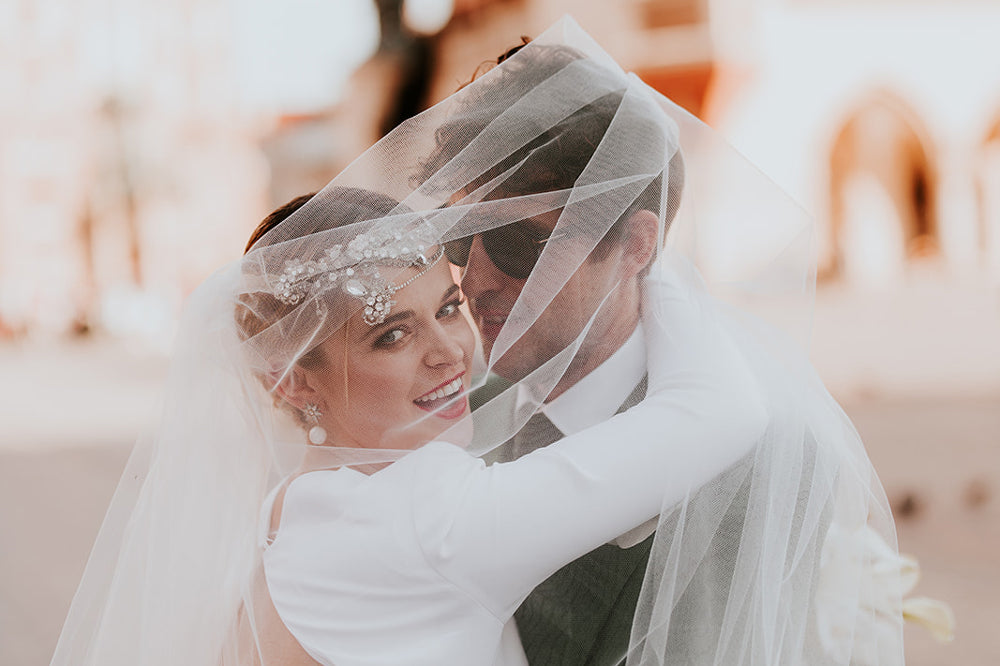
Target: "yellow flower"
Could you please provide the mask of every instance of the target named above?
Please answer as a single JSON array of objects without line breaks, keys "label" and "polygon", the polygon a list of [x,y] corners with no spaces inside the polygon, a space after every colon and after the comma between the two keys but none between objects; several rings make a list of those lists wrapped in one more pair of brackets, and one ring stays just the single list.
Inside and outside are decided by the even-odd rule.
[{"label": "yellow flower", "polygon": [[928,629],[933,637],[940,642],[949,644],[954,638],[954,631],[955,619],[954,614],[949,605],[944,602],[924,597],[912,597],[902,601],[902,610],[904,619],[918,624]]},{"label": "yellow flower", "polygon": [[952,641],[955,621],[953,611],[946,603],[922,597],[904,599],[916,586],[920,575],[919,564],[915,558],[899,554],[872,526],[864,525],[850,530],[833,523],[830,528],[823,549],[822,566],[817,594],[817,615],[821,640],[831,655],[845,661],[849,658],[855,663],[892,663],[894,656],[883,651],[898,643],[904,620],[914,622],[928,629],[937,640],[944,642]]}]

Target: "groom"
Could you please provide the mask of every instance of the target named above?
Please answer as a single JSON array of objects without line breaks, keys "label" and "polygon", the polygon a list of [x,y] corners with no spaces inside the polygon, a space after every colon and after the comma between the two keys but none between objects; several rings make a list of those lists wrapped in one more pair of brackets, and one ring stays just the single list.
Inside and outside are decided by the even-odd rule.
[{"label": "groom", "polygon": [[[509,460],[608,419],[642,400],[646,387],[646,351],[640,319],[641,282],[678,204],[683,184],[683,162],[678,151],[669,162],[668,172],[653,179],[617,220],[607,220],[611,227],[527,332],[493,363],[492,370],[504,380],[517,381],[574,340],[580,329],[572,324],[597,313],[575,358],[549,395],[543,408],[499,453],[499,460]],[[654,525],[629,533],[565,566],[536,588],[514,614],[524,650],[532,666],[570,666],[619,664],[628,649],[631,626],[652,542]],[[481,336],[488,359],[499,334],[526,282],[524,273],[510,266],[532,266],[562,212],[558,209],[505,226],[506,232],[486,239],[480,233],[450,249],[448,257],[465,268],[461,284]],[[505,179],[500,196],[511,197],[571,189],[590,161],[621,104],[622,93],[611,93],[586,105],[518,150],[496,169],[519,163],[515,173]],[[563,47],[533,46],[523,52],[508,76],[524,78],[527,88],[578,55]],[[427,165],[440,165],[464,146],[440,144]],[[461,119],[472,131],[489,121],[472,112]],[[501,63],[521,46],[499,57]],[[454,136],[470,136],[459,127]]]}]

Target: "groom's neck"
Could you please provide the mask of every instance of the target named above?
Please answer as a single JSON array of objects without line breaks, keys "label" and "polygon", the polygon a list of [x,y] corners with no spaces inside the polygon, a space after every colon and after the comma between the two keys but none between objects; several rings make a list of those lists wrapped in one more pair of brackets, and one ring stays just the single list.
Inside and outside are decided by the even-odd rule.
[{"label": "groom's neck", "polygon": [[639,312],[636,308],[623,316],[614,317],[599,328],[597,320],[563,375],[544,402],[551,402],[576,384],[610,358],[630,338],[639,322]]}]

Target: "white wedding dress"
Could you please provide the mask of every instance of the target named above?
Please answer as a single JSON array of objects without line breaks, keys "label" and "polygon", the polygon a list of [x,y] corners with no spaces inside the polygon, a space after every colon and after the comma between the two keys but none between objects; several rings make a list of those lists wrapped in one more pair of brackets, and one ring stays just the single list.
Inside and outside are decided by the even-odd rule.
[{"label": "white wedding dress", "polygon": [[[268,589],[281,620],[310,656],[323,665],[512,665],[524,662],[509,618],[532,588],[567,563],[655,516],[664,507],[675,503],[750,452],[766,425],[766,414],[756,385],[734,349],[728,354],[715,348],[709,364],[726,371],[703,374],[688,387],[675,380],[669,391],[655,392],[633,409],[509,463],[488,465],[454,445],[435,441],[370,476],[347,468],[305,473],[288,484],[281,509],[280,528],[265,545],[263,563]],[[261,516],[270,522],[270,501]]]}]

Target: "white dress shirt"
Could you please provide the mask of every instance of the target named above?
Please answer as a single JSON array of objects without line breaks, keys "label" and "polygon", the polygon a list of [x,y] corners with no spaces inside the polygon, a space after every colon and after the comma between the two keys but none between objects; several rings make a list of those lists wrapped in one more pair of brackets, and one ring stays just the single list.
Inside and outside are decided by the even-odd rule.
[{"label": "white dress shirt", "polygon": [[574,434],[611,418],[631,394],[646,373],[646,343],[642,325],[637,325],[632,334],[620,348],[599,366],[564,392],[543,406],[540,411],[565,435]]}]

